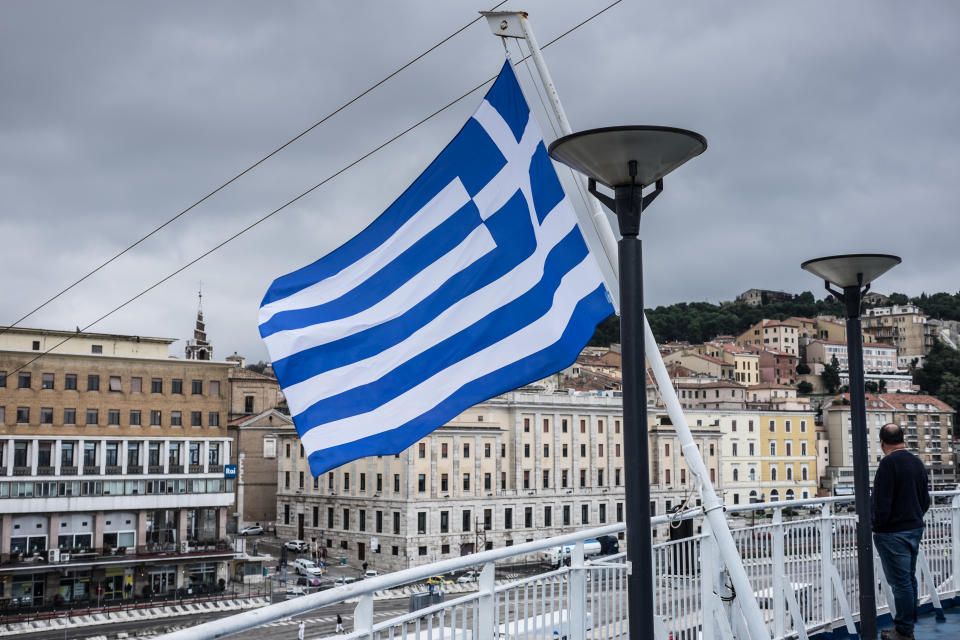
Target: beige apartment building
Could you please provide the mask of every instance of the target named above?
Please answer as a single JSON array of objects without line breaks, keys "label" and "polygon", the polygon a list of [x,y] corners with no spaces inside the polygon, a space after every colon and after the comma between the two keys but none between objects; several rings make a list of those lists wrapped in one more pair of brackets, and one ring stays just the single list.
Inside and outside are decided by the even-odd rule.
[{"label": "beige apartment building", "polygon": [[781,321],[764,319],[752,326],[736,338],[736,344],[741,346],[748,345],[754,345],[780,351],[790,355],[799,356],[800,324],[790,321]]},{"label": "beige apartment building", "polygon": [[[325,549],[328,559],[343,559],[385,570],[396,570],[496,547],[502,547],[624,520],[624,458],[621,401],[614,393],[547,393],[527,387],[480,403],[397,455],[374,456],[357,460],[314,478],[295,434],[279,434],[279,469],[277,489],[278,536],[304,539]],[[658,513],[677,505],[690,485],[674,479],[665,484],[651,473],[651,509]],[[719,450],[716,439],[709,447]],[[651,448],[658,436],[651,435]]]},{"label": "beige apartment building", "polygon": [[728,504],[747,504],[751,502],[788,500],[809,498],[817,495],[819,478],[815,412],[765,411],[704,411],[690,412],[702,417],[697,419],[716,423],[722,436],[721,473],[724,501]]},{"label": "beige apartment building", "polygon": [[[955,410],[931,395],[895,394],[866,394],[867,441],[871,480],[882,455],[879,443],[879,428],[890,422],[898,423],[905,431],[906,447],[924,462],[932,486],[936,489],[951,489],[955,487],[956,477],[952,432]],[[835,397],[831,405],[823,407],[824,424],[828,432],[830,445],[829,465],[825,479],[825,488],[834,495],[848,495],[853,493],[853,464],[851,416],[849,393]]]},{"label": "beige apartment building", "polygon": [[226,521],[233,509],[234,489],[229,466],[232,442],[226,431],[229,363],[206,360],[180,360],[168,356],[173,339],[63,331],[10,328],[0,338],[0,584],[4,585],[0,598],[27,604],[54,600],[84,601],[98,594],[104,601],[145,593],[164,594],[179,588],[211,588],[228,576],[228,562],[235,556],[225,544]]},{"label": "beige apartment building", "polygon": [[933,329],[927,327],[927,316],[916,306],[908,304],[867,309],[862,318],[863,334],[870,335],[877,342],[897,348],[898,369],[907,369],[913,359],[917,359],[920,363],[933,345],[935,337]]},{"label": "beige apartment building", "polygon": [[709,356],[733,365],[732,371],[727,372],[731,381],[747,386],[759,383],[761,379],[759,357],[756,353],[750,352],[730,341],[718,342],[708,342],[696,347],[698,353]]}]

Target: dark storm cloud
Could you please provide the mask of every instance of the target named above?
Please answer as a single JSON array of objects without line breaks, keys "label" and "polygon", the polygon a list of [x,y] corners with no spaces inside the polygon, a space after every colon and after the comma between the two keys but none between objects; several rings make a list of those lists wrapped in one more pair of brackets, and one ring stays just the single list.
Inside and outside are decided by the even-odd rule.
[{"label": "dark storm cloud", "polygon": [[[889,3],[753,3],[695,4],[624,2],[544,52],[575,128],[631,123],[691,127],[709,138],[709,151],[667,179],[667,190],[643,221],[648,305],[688,300],[725,300],[752,286],[821,292],[821,285],[797,267],[803,259],[831,253],[881,251],[901,254],[905,262],[876,284],[880,291],[957,291],[960,280],[954,189],[959,163],[957,6],[947,1],[908,5]],[[12,321],[66,284],[475,16],[479,6],[461,2],[378,3],[98,2],[7,2],[0,11],[0,228],[7,268],[0,284],[2,323]],[[23,324],[57,329],[85,324],[496,72],[503,59],[501,44],[479,23]],[[360,230],[407,186],[469,116],[481,94],[477,93],[102,323],[100,330],[180,337],[189,336],[199,280],[204,282],[204,309],[218,356],[237,350],[257,360],[265,355],[256,333],[256,308],[273,277],[313,260]],[[542,44],[599,9],[606,3],[555,3],[540,1],[506,6],[528,11]],[[539,111],[525,68],[520,78]]]}]

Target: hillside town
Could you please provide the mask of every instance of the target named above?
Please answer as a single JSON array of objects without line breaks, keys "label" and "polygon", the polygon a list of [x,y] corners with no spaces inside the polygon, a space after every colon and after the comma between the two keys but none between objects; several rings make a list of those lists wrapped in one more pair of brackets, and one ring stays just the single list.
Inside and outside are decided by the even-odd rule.
[{"label": "hillside town", "polygon": [[[263,584],[284,560],[259,551],[246,532],[265,533],[295,543],[319,564],[388,572],[624,520],[624,465],[620,345],[588,346],[570,366],[552,376],[477,404],[401,453],[359,459],[314,478],[270,365],[251,366],[237,353],[220,358],[199,311],[193,336],[177,357],[168,352],[176,339],[10,327],[0,338],[0,599],[7,603],[108,601]],[[659,347],[712,481],[727,506],[852,494],[853,475],[845,329],[841,319],[828,317],[764,319],[738,335],[719,335],[702,344],[670,343]],[[881,459],[877,429],[892,421],[905,429],[908,447],[922,459],[934,490],[956,487],[955,408],[918,390],[911,377],[936,342],[956,348],[956,324],[933,321],[912,304],[870,307],[862,317],[871,466]],[[648,373],[651,515],[672,514],[696,503],[697,491],[652,375]],[[671,538],[671,526],[654,527],[654,543]]]}]

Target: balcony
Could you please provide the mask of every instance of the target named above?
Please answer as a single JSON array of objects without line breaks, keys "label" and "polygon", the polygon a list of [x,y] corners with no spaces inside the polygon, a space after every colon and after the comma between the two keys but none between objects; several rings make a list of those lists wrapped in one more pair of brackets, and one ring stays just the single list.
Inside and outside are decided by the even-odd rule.
[{"label": "balcony", "polygon": [[13,469],[13,476],[28,476],[32,475],[32,468],[27,466],[15,466]]},{"label": "balcony", "polygon": [[37,469],[36,475],[41,476],[48,476],[55,475],[55,471],[54,467],[50,466],[38,466]]},{"label": "balcony", "polygon": [[122,467],[118,465],[109,465],[105,467],[105,475],[120,475],[122,472]]},{"label": "balcony", "polygon": [[168,473],[173,474],[181,474],[185,471],[183,465],[177,464],[168,464]]},{"label": "balcony", "polygon": [[159,475],[164,473],[164,469],[162,465],[148,465],[148,471],[149,475]]},{"label": "balcony", "polygon": [[0,466],[0,477],[8,475],[7,474],[7,468],[4,466]]},{"label": "balcony", "polygon": [[78,467],[74,466],[62,466],[60,470],[60,476],[74,476],[78,475]]},{"label": "balcony", "polygon": [[126,473],[133,475],[139,475],[143,473],[143,467],[140,465],[128,465]]},{"label": "balcony", "polygon": [[224,466],[220,464],[209,464],[208,467],[208,473],[223,473]]},{"label": "balcony", "polygon": [[192,474],[204,473],[204,469],[203,465],[197,464],[189,464],[189,473]]},{"label": "balcony", "polygon": [[101,473],[100,467],[97,465],[83,465],[83,471],[84,475],[97,475]]}]

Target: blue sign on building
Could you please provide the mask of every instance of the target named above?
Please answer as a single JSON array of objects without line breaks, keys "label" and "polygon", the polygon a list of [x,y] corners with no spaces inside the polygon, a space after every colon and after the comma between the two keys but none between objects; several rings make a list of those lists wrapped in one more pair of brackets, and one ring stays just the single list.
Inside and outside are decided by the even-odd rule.
[{"label": "blue sign on building", "polygon": [[225,464],[224,467],[224,478],[236,478],[237,474],[237,465],[233,464]]}]

